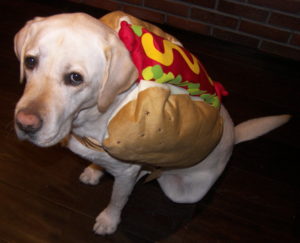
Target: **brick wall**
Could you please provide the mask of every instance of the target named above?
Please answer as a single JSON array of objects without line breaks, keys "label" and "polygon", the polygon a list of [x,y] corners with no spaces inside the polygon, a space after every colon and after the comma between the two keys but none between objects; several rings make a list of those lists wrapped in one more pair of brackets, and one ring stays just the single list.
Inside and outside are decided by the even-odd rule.
[{"label": "brick wall", "polygon": [[165,24],[210,36],[224,40],[255,48],[266,52],[285,57],[300,60],[300,0],[70,0],[75,2],[79,2],[96,7],[112,11],[115,10],[122,10],[143,19],[161,24]]}]

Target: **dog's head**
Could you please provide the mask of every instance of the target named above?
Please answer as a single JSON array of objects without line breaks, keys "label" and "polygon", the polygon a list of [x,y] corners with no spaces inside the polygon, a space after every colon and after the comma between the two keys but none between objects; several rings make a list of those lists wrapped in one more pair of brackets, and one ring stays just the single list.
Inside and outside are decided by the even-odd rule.
[{"label": "dog's head", "polygon": [[15,36],[15,51],[21,65],[21,80],[26,79],[26,84],[24,93],[17,105],[15,111],[15,127],[19,138],[28,140],[40,146],[49,146],[58,142],[71,131],[72,122],[80,111],[98,105],[100,112],[105,112],[117,95],[130,87],[137,77],[137,72],[128,52],[113,30],[109,28],[99,21],[88,15],[80,13],[74,14],[64,14],[43,18],[36,18],[28,22]]}]

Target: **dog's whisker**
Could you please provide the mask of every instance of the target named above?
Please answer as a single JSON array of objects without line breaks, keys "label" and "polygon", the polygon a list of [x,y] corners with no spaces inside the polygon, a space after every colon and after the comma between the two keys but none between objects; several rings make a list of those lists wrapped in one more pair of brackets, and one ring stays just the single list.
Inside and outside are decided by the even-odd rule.
[{"label": "dog's whisker", "polygon": [[14,136],[14,122],[12,121],[9,122],[5,124],[7,125],[4,125],[4,132],[6,137],[13,136]]}]

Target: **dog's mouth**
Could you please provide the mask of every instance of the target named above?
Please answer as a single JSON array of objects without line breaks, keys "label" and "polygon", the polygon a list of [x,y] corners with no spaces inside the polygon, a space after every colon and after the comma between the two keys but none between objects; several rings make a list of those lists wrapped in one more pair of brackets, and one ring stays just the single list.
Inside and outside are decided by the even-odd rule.
[{"label": "dog's mouth", "polygon": [[18,139],[24,141],[22,140],[27,140],[33,143],[34,143],[35,139],[36,141],[36,136],[35,134],[27,133],[22,132],[19,128],[18,129],[16,125],[15,124],[15,129]]},{"label": "dog's mouth", "polygon": [[42,139],[38,136],[35,137],[33,141],[30,141],[37,145],[41,147],[47,147],[52,146],[56,144],[60,141],[60,138],[57,137],[59,137],[58,134],[54,134],[56,135],[49,137],[45,139]]},{"label": "dog's mouth", "polygon": [[38,146],[43,147],[48,147],[54,145],[59,142],[58,135],[56,134],[52,136],[48,137],[41,136],[39,133],[26,133],[22,131],[18,128],[16,128],[16,133],[18,138],[23,141],[28,141]]},{"label": "dog's mouth", "polygon": [[[25,129],[16,121],[15,122],[15,130],[18,138],[23,141],[25,140],[30,142],[40,147],[49,147],[54,145],[58,143],[65,137],[70,133],[71,127],[68,122],[63,123],[61,126],[54,126],[51,128],[45,124],[40,129],[36,131],[30,130],[29,128]],[[56,129],[53,128],[56,127]]]}]

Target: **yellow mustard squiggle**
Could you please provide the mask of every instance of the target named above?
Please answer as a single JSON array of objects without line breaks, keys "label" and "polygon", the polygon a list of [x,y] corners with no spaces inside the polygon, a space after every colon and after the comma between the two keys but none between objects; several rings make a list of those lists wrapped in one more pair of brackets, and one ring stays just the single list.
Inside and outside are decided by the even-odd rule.
[{"label": "yellow mustard squiggle", "polygon": [[192,63],[184,51],[178,46],[169,41],[165,40],[163,40],[164,52],[161,52],[155,48],[153,41],[153,36],[149,33],[145,33],[141,38],[142,45],[147,56],[152,59],[166,66],[171,66],[174,60],[173,49],[177,50],[184,59],[187,64],[192,71],[196,74],[200,74],[200,69],[199,64],[197,58],[193,55],[191,54],[193,61]]}]

